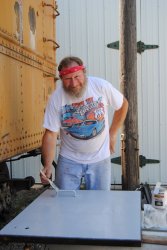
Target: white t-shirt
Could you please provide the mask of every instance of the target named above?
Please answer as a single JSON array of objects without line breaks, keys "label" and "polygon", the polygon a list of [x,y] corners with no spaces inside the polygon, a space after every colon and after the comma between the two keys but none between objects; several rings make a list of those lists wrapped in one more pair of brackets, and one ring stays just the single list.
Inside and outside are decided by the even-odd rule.
[{"label": "white t-shirt", "polygon": [[87,87],[84,94],[81,98],[72,97],[66,93],[60,84],[51,96],[46,109],[44,120],[44,128],[54,132],[60,132],[61,145],[60,150],[61,155],[67,158],[80,163],[94,163],[105,159],[110,156],[109,143],[109,134],[108,111],[108,106],[111,106],[115,111],[121,108],[123,101],[123,95],[108,82],[100,78],[94,77],[88,77]]}]

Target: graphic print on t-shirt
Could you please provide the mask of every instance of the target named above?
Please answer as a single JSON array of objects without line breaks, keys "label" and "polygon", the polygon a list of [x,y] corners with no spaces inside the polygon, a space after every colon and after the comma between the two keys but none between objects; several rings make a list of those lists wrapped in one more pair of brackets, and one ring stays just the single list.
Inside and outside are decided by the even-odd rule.
[{"label": "graphic print on t-shirt", "polygon": [[104,129],[105,125],[105,121],[104,116],[105,118],[104,103],[103,105],[101,96],[97,101],[93,100],[93,97],[91,97],[86,99],[86,100],[79,103],[73,103],[70,105],[66,105],[62,107],[61,119],[61,123],[63,128],[67,133],[68,134],[75,138],[80,139],[86,140],[96,136],[100,134]]}]

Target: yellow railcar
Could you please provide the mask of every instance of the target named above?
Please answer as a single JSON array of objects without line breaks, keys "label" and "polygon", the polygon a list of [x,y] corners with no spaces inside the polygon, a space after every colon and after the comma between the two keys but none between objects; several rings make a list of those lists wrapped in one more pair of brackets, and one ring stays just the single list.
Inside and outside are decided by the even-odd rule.
[{"label": "yellow railcar", "polygon": [[0,128],[0,161],[36,148],[40,147],[42,134],[43,134],[42,123],[44,111],[48,97],[55,87],[54,79],[56,74],[55,51],[58,46],[55,40],[55,18],[58,12],[54,0],[40,1],[42,0],[16,0],[1,0],[0,17],[0,104],[0,113],[1,117]]},{"label": "yellow railcar", "polygon": [[7,0],[1,0],[0,15],[0,162],[2,163],[12,157],[35,149],[40,148],[42,136],[44,132],[42,126],[45,107],[49,96],[55,88],[56,70],[56,49],[60,46],[56,43],[55,28],[56,16],[59,14],[55,0]]}]

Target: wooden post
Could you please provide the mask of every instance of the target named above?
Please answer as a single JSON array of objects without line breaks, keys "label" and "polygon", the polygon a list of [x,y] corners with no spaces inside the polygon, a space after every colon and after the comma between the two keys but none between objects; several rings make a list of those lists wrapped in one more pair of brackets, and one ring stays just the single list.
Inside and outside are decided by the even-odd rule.
[{"label": "wooden post", "polygon": [[137,98],[137,54],[136,31],[136,0],[120,0],[120,48],[120,79],[121,89],[123,93],[127,99],[129,103],[129,108],[128,112],[127,117],[124,124],[121,138],[122,144],[122,153],[121,157],[122,161],[122,188],[125,190],[134,190],[139,183],[139,161],[138,138],[138,121]]}]

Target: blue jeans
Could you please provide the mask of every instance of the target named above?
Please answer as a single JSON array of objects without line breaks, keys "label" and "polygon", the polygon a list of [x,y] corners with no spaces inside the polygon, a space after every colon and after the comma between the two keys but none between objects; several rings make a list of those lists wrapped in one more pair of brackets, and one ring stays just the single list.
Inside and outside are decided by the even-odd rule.
[{"label": "blue jeans", "polygon": [[55,180],[56,185],[61,189],[68,190],[75,190],[80,189],[80,186],[82,177],[84,177],[86,189],[89,190],[110,190],[111,180],[111,166],[110,157],[97,163],[85,164],[78,163],[59,155],[57,164]]}]

